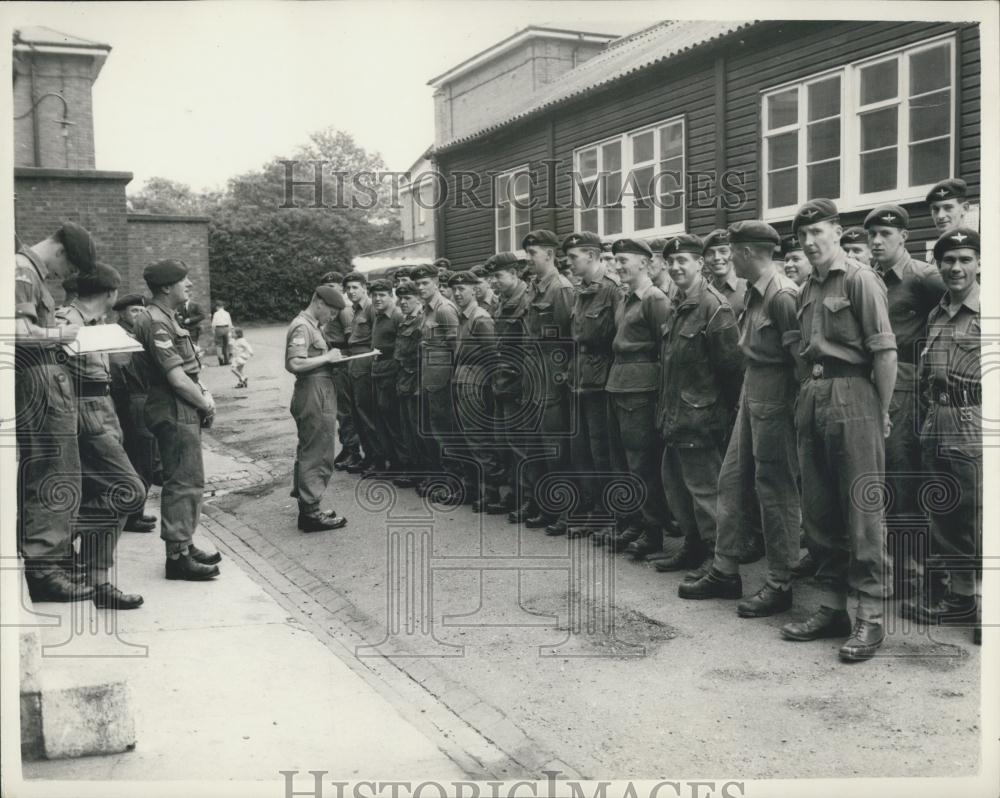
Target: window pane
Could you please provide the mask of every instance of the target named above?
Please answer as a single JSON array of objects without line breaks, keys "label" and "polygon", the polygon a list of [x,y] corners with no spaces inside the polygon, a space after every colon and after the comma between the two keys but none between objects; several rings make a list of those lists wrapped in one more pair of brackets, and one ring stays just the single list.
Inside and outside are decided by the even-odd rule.
[{"label": "window pane", "polygon": [[771,130],[798,122],[798,87],[787,90],[767,97],[767,127]]},{"label": "window pane", "polygon": [[502,175],[497,178],[496,187],[496,202],[499,203],[508,201],[509,199],[507,192],[508,191],[509,175]]},{"label": "window pane", "polygon": [[631,187],[634,193],[633,230],[640,230],[650,229],[654,226],[656,213],[654,204],[651,200],[653,170],[652,167],[644,167],[633,172],[633,183]]},{"label": "window pane", "polygon": [[950,63],[950,47],[947,43],[940,46],[914,54],[910,56],[910,83],[909,92],[911,96],[927,92],[950,85],[951,70]]},{"label": "window pane", "polygon": [[604,235],[610,235],[622,232],[622,213],[620,208],[609,208],[604,211],[604,226],[605,224]]},{"label": "window pane", "polygon": [[598,166],[597,161],[597,148],[592,148],[579,153],[578,158],[578,170],[583,178],[588,178],[596,175]]},{"label": "window pane", "polygon": [[909,182],[911,186],[923,185],[934,183],[949,176],[950,139],[945,138],[911,145],[910,150]]},{"label": "window pane", "polygon": [[840,194],[840,160],[839,159],[808,166],[808,185],[807,189],[809,197],[839,198]]},{"label": "window pane", "polygon": [[651,196],[652,191],[653,167],[643,167],[632,171],[632,183],[631,187],[637,204],[644,198]]},{"label": "window pane", "polygon": [[897,97],[898,90],[898,62],[895,58],[881,63],[866,67],[861,70],[861,104],[864,105]]},{"label": "window pane", "polygon": [[840,118],[836,118],[812,124],[807,128],[808,158],[810,162],[832,158],[840,155]]},{"label": "window pane", "polygon": [[672,197],[669,201],[664,201],[660,210],[660,214],[661,218],[660,222],[662,226],[682,225],[684,216],[683,201],[683,193],[678,193]]},{"label": "window pane", "polygon": [[797,164],[798,160],[798,132],[792,132],[768,138],[768,168],[772,171]]},{"label": "window pane", "polygon": [[598,212],[596,209],[582,212],[580,215],[580,223],[582,231],[598,232]]},{"label": "window pane", "polygon": [[812,84],[807,88],[808,96],[808,120],[816,120],[838,115],[840,111],[840,75]]},{"label": "window pane", "polygon": [[500,205],[497,211],[497,223],[498,227],[508,227],[510,224],[510,206],[505,203]]},{"label": "window pane", "polygon": [[511,190],[512,198],[517,198],[523,206],[530,198],[530,192],[531,182],[529,172],[521,172],[514,176]]},{"label": "window pane", "polygon": [[683,152],[683,126],[680,122],[666,126],[660,129],[660,156],[661,160],[682,156]]},{"label": "window pane", "polygon": [[898,138],[898,132],[897,125],[898,107],[890,107],[883,110],[861,115],[861,152],[896,145]]},{"label": "window pane", "polygon": [[910,100],[910,141],[918,141],[950,134],[951,125],[950,90],[926,95]]},{"label": "window pane", "polygon": [[604,171],[619,171],[621,168],[621,142],[614,142],[602,146],[602,154],[603,162],[602,167]]},{"label": "window pane", "polygon": [[682,158],[675,158],[661,162],[656,179],[655,190],[659,197],[660,224],[664,226],[680,224],[683,222],[684,183]]},{"label": "window pane", "polygon": [[768,174],[769,187],[768,198],[768,207],[773,208],[796,204],[798,200],[797,193],[797,182],[798,168],[794,168]]},{"label": "window pane", "polygon": [[502,251],[515,249],[518,247],[510,247],[510,239],[511,231],[509,227],[505,227],[503,228],[498,228],[497,233],[497,250]]},{"label": "window pane", "polygon": [[897,182],[897,149],[890,149],[861,155],[861,193],[867,193],[895,189]]},{"label": "window pane", "polygon": [[578,185],[578,196],[577,203],[582,208],[588,208],[597,206],[600,202],[600,197],[599,193],[600,187],[597,179],[590,182],[581,181]]},{"label": "window pane", "polygon": [[622,191],[622,180],[620,172],[613,174],[607,174],[602,177],[603,189],[600,199],[602,205],[607,206],[619,204]]},{"label": "window pane", "polygon": [[514,236],[511,249],[520,249],[521,243],[530,231],[530,222],[526,222],[517,226],[514,231]]},{"label": "window pane", "polygon": [[634,230],[640,231],[654,228],[656,211],[651,202],[646,208],[636,208],[634,211]]},{"label": "window pane", "polygon": [[648,132],[632,137],[633,149],[633,163],[643,163],[653,160],[654,147],[653,130]]}]

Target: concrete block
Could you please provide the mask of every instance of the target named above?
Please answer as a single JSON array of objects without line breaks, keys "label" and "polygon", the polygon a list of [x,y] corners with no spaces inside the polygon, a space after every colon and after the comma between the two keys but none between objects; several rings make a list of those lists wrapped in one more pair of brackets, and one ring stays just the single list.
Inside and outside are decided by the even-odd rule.
[{"label": "concrete block", "polygon": [[20,682],[20,689],[22,693],[29,692],[36,692],[38,688],[38,681],[42,665],[40,631],[37,627],[24,627],[19,630]]},{"label": "concrete block", "polygon": [[20,697],[21,752],[22,760],[36,760],[44,758],[44,747],[42,727],[41,701],[39,693],[35,692],[21,692]]},{"label": "concrete block", "polygon": [[40,702],[41,726],[45,759],[55,759],[77,757],[98,754],[120,753],[134,748],[136,737],[131,692],[125,679],[91,678],[68,666],[56,667],[49,665],[40,680]]}]

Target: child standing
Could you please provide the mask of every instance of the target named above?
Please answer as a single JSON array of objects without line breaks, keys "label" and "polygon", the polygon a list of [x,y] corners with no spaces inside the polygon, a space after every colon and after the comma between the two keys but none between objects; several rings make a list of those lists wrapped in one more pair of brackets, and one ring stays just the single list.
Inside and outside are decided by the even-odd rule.
[{"label": "child standing", "polygon": [[231,370],[238,379],[237,388],[243,388],[247,387],[247,378],[244,374],[244,368],[249,359],[254,355],[253,349],[249,342],[244,337],[242,329],[235,326],[232,330],[232,339],[230,347],[232,359]]}]

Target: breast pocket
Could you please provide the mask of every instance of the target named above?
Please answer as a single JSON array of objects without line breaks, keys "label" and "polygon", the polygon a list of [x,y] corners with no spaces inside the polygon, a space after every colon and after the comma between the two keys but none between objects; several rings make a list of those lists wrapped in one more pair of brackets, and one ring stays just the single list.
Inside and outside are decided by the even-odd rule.
[{"label": "breast pocket", "polygon": [[981,379],[981,336],[979,330],[966,333],[956,333],[949,363],[949,373],[952,380],[965,384],[978,384]]},{"label": "breast pocket", "polygon": [[539,337],[543,337],[551,330],[556,330],[554,318],[554,308],[551,302],[541,301],[536,301],[531,303],[530,309],[531,329],[532,333]]},{"label": "breast pocket", "polygon": [[675,348],[675,358],[682,363],[700,362],[704,360],[703,343],[704,328],[700,323],[689,323],[681,326],[677,332],[677,338],[671,343]]},{"label": "breast pocket", "polygon": [[842,344],[852,344],[858,342],[860,336],[857,322],[852,311],[851,301],[845,296],[823,298],[823,326],[824,336],[831,342]]},{"label": "breast pocket", "polygon": [[772,320],[762,317],[756,321],[751,330],[751,347],[758,348],[764,350],[773,350],[780,351],[781,347],[781,335],[775,326]]}]

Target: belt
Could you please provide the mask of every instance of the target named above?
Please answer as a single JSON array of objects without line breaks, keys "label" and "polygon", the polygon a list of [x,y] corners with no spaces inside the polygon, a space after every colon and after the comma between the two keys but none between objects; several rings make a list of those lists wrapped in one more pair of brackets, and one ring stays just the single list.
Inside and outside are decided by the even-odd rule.
[{"label": "belt", "polygon": [[78,387],[78,397],[100,397],[110,395],[110,390],[111,386],[109,382],[93,381],[82,381]]},{"label": "belt", "polygon": [[813,363],[810,376],[813,380],[853,377],[862,377],[869,378],[872,369],[870,364],[855,364],[833,359],[826,359]]}]

